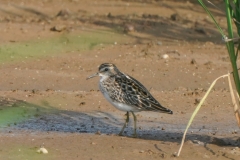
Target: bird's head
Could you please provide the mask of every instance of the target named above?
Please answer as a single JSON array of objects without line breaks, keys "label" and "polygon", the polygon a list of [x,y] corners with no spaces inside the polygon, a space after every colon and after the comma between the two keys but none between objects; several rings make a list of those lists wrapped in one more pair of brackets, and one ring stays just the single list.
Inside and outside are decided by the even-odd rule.
[{"label": "bird's head", "polygon": [[92,75],[87,78],[88,79],[98,76],[103,77],[101,78],[106,78],[117,74],[119,71],[115,65],[110,63],[104,63],[100,65],[97,73],[96,73]]}]

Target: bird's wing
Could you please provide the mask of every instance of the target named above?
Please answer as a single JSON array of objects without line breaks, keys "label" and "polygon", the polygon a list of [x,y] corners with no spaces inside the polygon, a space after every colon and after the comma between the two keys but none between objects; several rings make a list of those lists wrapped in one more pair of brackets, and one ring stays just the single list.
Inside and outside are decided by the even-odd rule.
[{"label": "bird's wing", "polygon": [[138,107],[141,110],[157,111],[160,112],[172,114],[172,111],[162,106],[149,92],[142,84],[132,77],[124,74],[122,74],[115,77],[115,81],[121,90],[121,95],[123,103],[126,103],[130,105]]}]

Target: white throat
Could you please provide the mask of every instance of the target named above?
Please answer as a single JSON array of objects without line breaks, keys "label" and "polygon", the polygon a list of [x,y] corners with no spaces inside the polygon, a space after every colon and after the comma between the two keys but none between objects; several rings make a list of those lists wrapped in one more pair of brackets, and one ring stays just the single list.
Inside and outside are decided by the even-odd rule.
[{"label": "white throat", "polygon": [[99,75],[100,77],[100,82],[101,82],[108,78],[109,76],[101,74]]}]

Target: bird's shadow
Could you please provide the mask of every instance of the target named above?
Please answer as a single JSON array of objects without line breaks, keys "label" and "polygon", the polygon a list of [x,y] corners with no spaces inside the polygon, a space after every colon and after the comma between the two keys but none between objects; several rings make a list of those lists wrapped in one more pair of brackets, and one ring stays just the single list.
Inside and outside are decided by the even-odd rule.
[{"label": "bird's shadow", "polygon": [[[104,112],[100,111],[84,112],[64,110],[61,110],[55,107],[51,106],[45,101],[42,102],[42,105],[38,105],[15,99],[0,97],[0,126],[1,132],[12,130],[20,130],[35,132],[41,131],[42,132],[50,132],[52,131],[62,133],[77,133],[104,134],[108,135],[111,134],[117,135],[120,131],[123,125],[125,116],[122,114],[116,114],[116,112]],[[179,128],[179,124],[161,123],[165,128],[157,127],[155,126],[161,122],[157,121],[150,121],[142,118],[138,122],[141,126],[141,128],[138,128],[138,138],[148,140],[154,140],[166,142],[175,142],[180,143],[183,133],[184,126]],[[203,132],[199,131],[187,135],[186,141],[190,141],[195,142],[196,140],[203,143],[212,143],[221,146],[233,145],[235,146],[240,144],[236,139],[236,137],[229,137],[219,138],[213,135],[202,134]],[[132,121],[126,129],[125,128],[124,136],[128,137],[132,137],[133,130]],[[160,150],[161,150],[158,146],[154,146]]]}]

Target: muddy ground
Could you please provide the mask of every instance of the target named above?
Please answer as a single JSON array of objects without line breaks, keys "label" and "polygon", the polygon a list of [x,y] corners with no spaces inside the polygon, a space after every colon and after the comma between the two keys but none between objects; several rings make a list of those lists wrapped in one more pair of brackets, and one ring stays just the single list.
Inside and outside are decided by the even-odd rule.
[{"label": "muddy ground", "polygon": [[[220,79],[199,112],[190,128],[180,157],[173,157],[179,148],[182,136],[188,121],[196,106],[214,79],[232,70],[225,46],[220,35],[211,21],[196,1],[181,1],[125,0],[94,1],[90,0],[42,0],[38,1],[30,0],[1,0],[0,9],[0,71],[1,75],[0,96],[0,159],[12,160],[39,159],[72,159],[84,159],[89,160],[104,159],[108,160],[161,159],[239,159],[240,154],[239,131],[233,112],[227,79]],[[146,86],[157,100],[164,106],[173,110],[174,114],[170,115],[152,112],[145,112],[137,113],[138,123],[138,138],[132,138],[133,128],[132,118],[122,137],[117,135],[124,123],[125,113],[117,110],[107,102],[98,90],[98,77],[87,81],[86,77],[96,72],[99,65],[105,62],[114,63],[121,71],[134,77]],[[209,6],[221,26],[226,30],[226,23],[222,1],[212,1],[219,9]],[[45,147],[49,153],[45,155],[36,152],[41,146]],[[165,54],[170,56],[166,59],[162,58]]]}]

